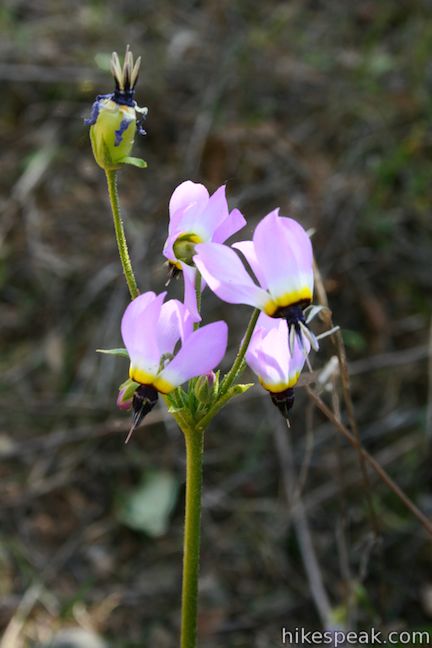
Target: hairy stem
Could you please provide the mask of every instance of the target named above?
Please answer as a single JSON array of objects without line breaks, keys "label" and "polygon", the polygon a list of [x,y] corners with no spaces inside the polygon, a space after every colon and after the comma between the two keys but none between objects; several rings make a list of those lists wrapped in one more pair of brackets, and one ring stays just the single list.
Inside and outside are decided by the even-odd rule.
[{"label": "hairy stem", "polygon": [[204,431],[195,429],[184,430],[186,446],[186,494],[183,567],[182,602],[181,629],[181,648],[195,648],[196,644],[198,604],[198,586],[200,551],[201,492],[202,488],[202,460],[204,437]]},{"label": "hairy stem", "polygon": [[123,270],[130,294],[132,300],[139,296],[139,292],[132,267],[127,245],[123,224],[120,211],[119,198],[117,188],[117,172],[112,170],[106,170],[106,174],[109,196],[113,217],[115,233],[121,262]]}]

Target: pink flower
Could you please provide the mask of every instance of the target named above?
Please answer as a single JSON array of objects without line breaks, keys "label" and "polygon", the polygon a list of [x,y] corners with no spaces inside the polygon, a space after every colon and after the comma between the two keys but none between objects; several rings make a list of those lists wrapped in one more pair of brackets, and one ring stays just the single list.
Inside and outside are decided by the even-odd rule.
[{"label": "pink flower", "polygon": [[[186,306],[177,300],[170,300],[163,304],[166,293],[156,295],[152,292],[146,292],[131,302],[124,313],[121,325],[122,336],[130,358],[130,379],[142,385],[150,385],[158,392],[167,394],[191,378],[199,375],[206,374],[217,366],[225,354],[227,343],[227,324],[222,321],[212,323],[193,331],[193,320]],[[179,340],[182,346],[176,351]]]},{"label": "pink flower", "polygon": [[170,262],[181,269],[181,262],[192,264],[195,243],[210,242],[222,243],[244,226],[246,222],[243,216],[237,208],[229,212],[225,192],[225,186],[219,187],[211,197],[203,185],[189,181],[185,181],[176,188],[170,200],[169,207],[170,217],[168,237],[164,247],[163,253]]},{"label": "pink flower", "polygon": [[250,367],[257,375],[260,383],[271,394],[273,403],[278,406],[281,412],[286,416],[294,401],[293,387],[296,385],[310,349],[310,342],[306,338],[300,343],[296,335],[292,341],[292,348],[291,352],[288,336],[288,324],[282,319],[273,319],[262,313],[259,318],[246,354],[246,361]]},{"label": "pink flower", "polygon": [[259,285],[252,279],[238,256],[230,247],[213,242],[197,244],[194,260],[196,266],[211,289],[223,300],[230,303],[242,303],[257,307],[271,317],[286,319],[290,331],[294,330],[299,338],[308,337],[315,349],[317,345],[314,337],[307,327],[303,313],[303,309],[310,304],[313,294],[313,256],[311,242],[303,227],[293,219],[279,216],[277,209],[261,220],[255,230],[253,240],[236,243],[232,246],[241,251],[255,275]]},{"label": "pink flower", "polygon": [[257,375],[260,383],[266,390],[275,393],[282,392],[294,386],[297,382],[310,349],[310,344],[305,343],[305,348],[301,347],[296,339],[294,343],[294,354],[289,350],[287,324],[284,320],[271,318],[262,313],[259,318],[246,354],[246,361],[250,367]]},{"label": "pink flower", "polygon": [[193,265],[193,257],[197,243],[214,241],[221,244],[245,225],[246,221],[238,209],[229,212],[225,192],[225,186],[219,187],[211,197],[204,185],[187,180],[179,185],[172,194],[169,205],[170,219],[168,237],[164,246],[163,253],[175,270],[182,270],[185,286],[185,300],[195,321],[200,321],[195,295],[195,286],[196,270]]},{"label": "pink flower", "polygon": [[230,303],[243,303],[258,307],[272,317],[282,308],[301,303],[309,304],[312,298],[313,288],[312,247],[307,233],[295,220],[278,216],[278,209],[266,216],[257,226],[252,241],[245,241],[232,245],[244,254],[260,285],[256,285],[233,250],[216,242],[197,245],[194,261],[209,286],[221,299]]}]

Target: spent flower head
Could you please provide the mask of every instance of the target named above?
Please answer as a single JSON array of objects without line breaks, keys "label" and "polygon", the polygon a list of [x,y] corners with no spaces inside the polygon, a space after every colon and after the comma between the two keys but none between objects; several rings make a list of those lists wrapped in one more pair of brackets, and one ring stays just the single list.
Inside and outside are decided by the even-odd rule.
[{"label": "spent flower head", "polygon": [[147,108],[140,108],[134,98],[135,94],[135,87],[138,77],[141,60],[140,56],[134,63],[133,55],[128,46],[126,50],[123,67],[116,52],[112,53],[111,68],[115,83],[115,91],[109,94],[98,95],[93,105],[90,118],[84,121],[90,128],[90,135],[93,152],[97,165],[106,170],[116,170],[123,164],[131,164],[142,168],[146,166],[145,161],[138,158],[130,157],[136,132],[143,134],[142,121],[147,114]]}]

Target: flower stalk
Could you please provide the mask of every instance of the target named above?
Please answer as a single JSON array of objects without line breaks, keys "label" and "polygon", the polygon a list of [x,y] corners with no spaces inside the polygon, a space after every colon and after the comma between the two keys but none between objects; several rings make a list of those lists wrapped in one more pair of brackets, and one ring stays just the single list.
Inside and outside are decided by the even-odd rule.
[{"label": "flower stalk", "polygon": [[[201,311],[201,294],[202,290],[201,285],[202,284],[201,275],[199,272],[196,272],[195,279],[195,284],[194,288],[195,288],[196,299],[197,311],[199,315]],[[200,324],[201,323],[197,322],[193,325],[195,329],[199,328]]]},{"label": "flower stalk", "polygon": [[117,171],[106,169],[106,174],[109,197],[113,218],[115,232],[119,254],[122,265],[123,271],[129,290],[130,295],[132,300],[139,296],[139,290],[137,285],[130,258],[123,224],[121,216],[117,185]]},{"label": "flower stalk", "polygon": [[204,439],[204,430],[194,429],[184,429],[186,448],[186,490],[183,568],[182,601],[181,636],[181,648],[195,648],[197,632],[198,598],[198,587],[200,552],[201,501],[202,487],[202,462]]},{"label": "flower stalk", "polygon": [[246,332],[239,350],[232,367],[226,375],[220,387],[220,396],[224,395],[235,381],[241,370],[245,356],[247,350],[260,313],[260,309],[255,309],[253,312],[247,327]]}]

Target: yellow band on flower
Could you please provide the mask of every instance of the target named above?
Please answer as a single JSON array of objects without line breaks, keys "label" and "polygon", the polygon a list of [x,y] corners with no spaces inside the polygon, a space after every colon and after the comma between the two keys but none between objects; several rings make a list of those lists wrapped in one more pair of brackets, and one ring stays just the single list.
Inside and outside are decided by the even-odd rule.
[{"label": "yellow band on flower", "polygon": [[154,384],[156,377],[152,374],[144,371],[138,368],[131,365],[129,372],[130,379],[136,382],[141,384],[148,385]]},{"label": "yellow band on flower", "polygon": [[167,394],[174,390],[175,386],[165,379],[158,378],[153,382],[153,386],[157,389],[157,391],[163,394]]},{"label": "yellow band on flower", "polygon": [[297,303],[304,301],[310,302],[312,299],[312,290],[308,287],[304,287],[304,288],[286,293],[275,299],[271,299],[264,305],[264,312],[270,316],[274,315],[279,308],[288,307]]},{"label": "yellow band on flower", "polygon": [[291,377],[288,383],[283,383],[271,384],[265,383],[260,377],[259,380],[260,384],[268,391],[272,393],[280,393],[286,390],[295,386],[298,381],[301,372],[297,372],[293,377]]}]

